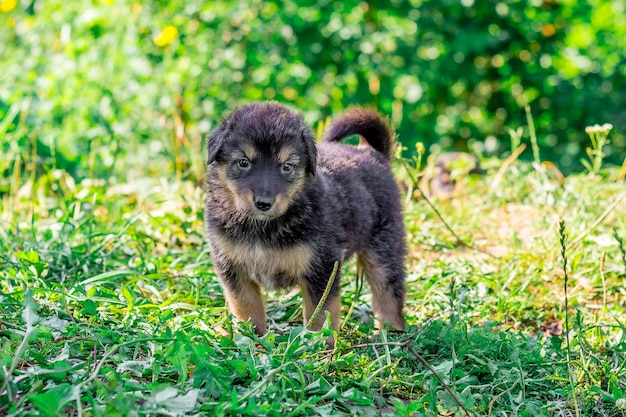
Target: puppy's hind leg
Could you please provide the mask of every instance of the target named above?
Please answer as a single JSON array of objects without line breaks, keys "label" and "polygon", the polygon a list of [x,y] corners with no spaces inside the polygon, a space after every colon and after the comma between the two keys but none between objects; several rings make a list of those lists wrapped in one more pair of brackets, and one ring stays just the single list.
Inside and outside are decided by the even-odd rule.
[{"label": "puppy's hind leg", "polygon": [[357,254],[357,263],[364,273],[372,292],[372,307],[376,320],[376,327],[381,330],[385,324],[389,324],[399,331],[404,331],[405,325],[403,311],[404,299],[406,290],[404,281],[403,258],[403,246],[398,253],[390,253],[388,247],[384,247],[383,251],[371,246]]}]

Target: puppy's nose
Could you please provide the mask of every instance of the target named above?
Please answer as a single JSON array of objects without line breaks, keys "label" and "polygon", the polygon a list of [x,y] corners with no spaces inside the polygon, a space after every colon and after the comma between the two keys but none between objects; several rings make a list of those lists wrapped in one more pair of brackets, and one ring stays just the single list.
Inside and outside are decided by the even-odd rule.
[{"label": "puppy's nose", "polygon": [[256,196],[254,201],[256,208],[262,211],[266,211],[270,209],[273,205],[274,199],[270,197],[260,196]]}]

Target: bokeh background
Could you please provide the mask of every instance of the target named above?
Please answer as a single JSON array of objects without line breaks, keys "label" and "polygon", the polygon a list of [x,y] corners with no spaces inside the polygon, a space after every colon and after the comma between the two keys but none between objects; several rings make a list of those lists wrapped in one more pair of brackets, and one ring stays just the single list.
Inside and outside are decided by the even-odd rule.
[{"label": "bokeh background", "polygon": [[[487,156],[504,156],[511,151],[510,129],[522,128],[522,142],[529,141],[525,105],[532,113],[543,160],[552,161],[565,173],[583,170],[580,160],[589,144],[585,125],[612,123],[611,143],[605,150],[607,163],[622,164],[625,155],[626,101],[626,13],[624,0],[576,0],[482,1],[471,0],[351,1],[132,1],[0,0],[0,169],[3,173],[0,191],[9,187],[9,173],[34,154],[40,170],[62,169],[77,177],[114,177],[120,180],[176,172],[182,176],[202,176],[204,138],[226,112],[250,100],[278,100],[302,110],[312,127],[353,104],[373,105],[389,116],[409,154],[417,141],[425,143],[427,151],[467,150]],[[521,158],[533,159],[529,148]]]}]

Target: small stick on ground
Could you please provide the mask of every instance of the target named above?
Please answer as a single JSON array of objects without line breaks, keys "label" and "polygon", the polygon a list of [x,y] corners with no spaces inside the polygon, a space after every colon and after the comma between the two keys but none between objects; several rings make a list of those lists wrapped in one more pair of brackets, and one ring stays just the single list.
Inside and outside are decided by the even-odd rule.
[{"label": "small stick on ground", "polygon": [[465,247],[473,250],[477,252],[485,254],[491,257],[496,258],[496,256],[488,252],[469,244],[460,238],[446,221],[438,210],[426,195],[422,189],[416,181],[414,181],[414,186],[419,192],[423,199],[424,199],[447,229],[454,237],[458,246]]},{"label": "small stick on ground", "polygon": [[435,376],[443,387],[449,393],[451,397],[463,411],[466,416],[471,417],[470,412],[465,407],[449,386],[430,364],[426,360],[423,356],[418,353],[411,345],[411,340],[406,340],[401,342],[389,342],[369,343],[350,346],[348,349],[352,349],[372,347],[375,351],[375,355],[379,357],[378,353],[375,349],[376,346],[395,346],[405,348]]},{"label": "small stick on ground", "polygon": [[409,343],[406,343],[405,346],[409,352],[410,352],[435,376],[450,395],[463,411],[466,416],[470,417],[471,415],[451,389],[445,382],[441,377],[429,363],[418,353],[415,350]]}]

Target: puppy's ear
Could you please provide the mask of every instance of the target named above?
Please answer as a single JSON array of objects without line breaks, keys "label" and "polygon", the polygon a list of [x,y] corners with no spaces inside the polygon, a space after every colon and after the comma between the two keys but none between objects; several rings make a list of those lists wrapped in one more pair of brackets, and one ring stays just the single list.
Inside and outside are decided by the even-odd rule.
[{"label": "puppy's ear", "polygon": [[207,149],[208,153],[207,164],[208,165],[215,161],[216,157],[220,150],[222,146],[227,135],[227,131],[226,127],[222,124],[217,128],[208,136],[207,143]]},{"label": "puppy's ear", "polygon": [[305,150],[307,158],[307,163],[306,170],[314,176],[316,172],[317,154],[317,149],[315,140],[313,135],[310,130],[305,130],[302,134],[302,138],[305,145]]}]

